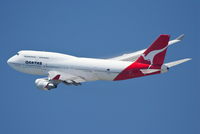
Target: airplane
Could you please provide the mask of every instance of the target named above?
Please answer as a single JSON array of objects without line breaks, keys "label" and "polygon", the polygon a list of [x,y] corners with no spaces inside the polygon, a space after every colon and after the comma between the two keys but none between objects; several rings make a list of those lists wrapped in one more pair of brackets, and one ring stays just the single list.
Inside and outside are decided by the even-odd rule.
[{"label": "airplane", "polygon": [[187,61],[191,60],[191,58],[187,58],[168,63],[164,63],[165,55],[168,47],[171,45],[179,42],[183,39],[184,35],[181,35],[175,39],[170,41],[170,35],[162,34],[146,49],[122,55],[117,57],[105,59],[101,59],[78,57],[60,53],[40,51],[24,50],[17,52],[17,54],[8,59],[7,63],[11,67],[17,71],[29,74],[38,75],[43,75],[47,77],[41,78],[35,80],[36,87],[40,89],[47,90],[53,89],[57,87],[59,83],[63,83],[67,85],[73,85],[77,86],[84,82],[94,81],[99,80],[103,80],[114,81],[123,80],[145,76],[164,73],[169,71],[167,70],[172,67]]}]

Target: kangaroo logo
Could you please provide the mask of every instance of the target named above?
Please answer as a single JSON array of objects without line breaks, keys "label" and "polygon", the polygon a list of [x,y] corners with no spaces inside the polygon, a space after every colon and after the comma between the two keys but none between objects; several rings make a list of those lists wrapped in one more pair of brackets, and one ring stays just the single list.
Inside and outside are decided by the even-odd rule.
[{"label": "kangaroo logo", "polygon": [[155,50],[150,52],[145,56],[146,55],[142,54],[142,57],[145,59],[143,60],[150,61],[150,64],[149,69],[153,63],[154,57],[159,53],[163,52],[168,46],[165,47],[159,50]]}]

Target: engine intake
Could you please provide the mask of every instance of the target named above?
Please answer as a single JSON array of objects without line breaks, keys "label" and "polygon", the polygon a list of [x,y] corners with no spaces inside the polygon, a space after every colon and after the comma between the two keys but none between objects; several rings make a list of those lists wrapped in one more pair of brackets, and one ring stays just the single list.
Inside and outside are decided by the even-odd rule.
[{"label": "engine intake", "polygon": [[50,80],[44,79],[37,79],[36,78],[35,83],[37,87],[37,88],[45,90],[49,90],[55,88],[57,88],[57,85],[54,84],[49,81]]}]

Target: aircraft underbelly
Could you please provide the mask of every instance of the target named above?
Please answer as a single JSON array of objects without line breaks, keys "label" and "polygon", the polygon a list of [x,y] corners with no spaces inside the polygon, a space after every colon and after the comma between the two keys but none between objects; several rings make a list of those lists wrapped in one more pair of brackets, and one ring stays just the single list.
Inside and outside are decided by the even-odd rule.
[{"label": "aircraft underbelly", "polygon": [[115,61],[100,60],[86,59],[82,59],[79,61],[74,63],[72,62],[69,64],[71,65],[68,70],[68,73],[72,74],[72,75],[84,77],[87,81],[102,80],[112,80],[124,69],[130,64],[129,62]]},{"label": "aircraft underbelly", "polygon": [[95,72],[95,74],[99,81],[100,80],[113,80],[119,73],[105,72]]}]

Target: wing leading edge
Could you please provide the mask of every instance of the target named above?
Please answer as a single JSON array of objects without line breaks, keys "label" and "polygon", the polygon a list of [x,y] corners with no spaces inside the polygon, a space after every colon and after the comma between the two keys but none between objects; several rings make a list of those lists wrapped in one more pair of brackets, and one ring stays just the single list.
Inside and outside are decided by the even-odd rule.
[{"label": "wing leading edge", "polygon": [[[109,60],[113,60],[124,61],[129,61],[133,62],[134,61],[146,51],[146,49],[142,49],[144,50],[140,50],[132,53],[123,54],[123,55],[112,58],[109,58]],[[173,40],[169,41],[168,46],[169,46],[176,43],[180,42],[184,37],[184,34],[183,34],[179,36]]]}]

